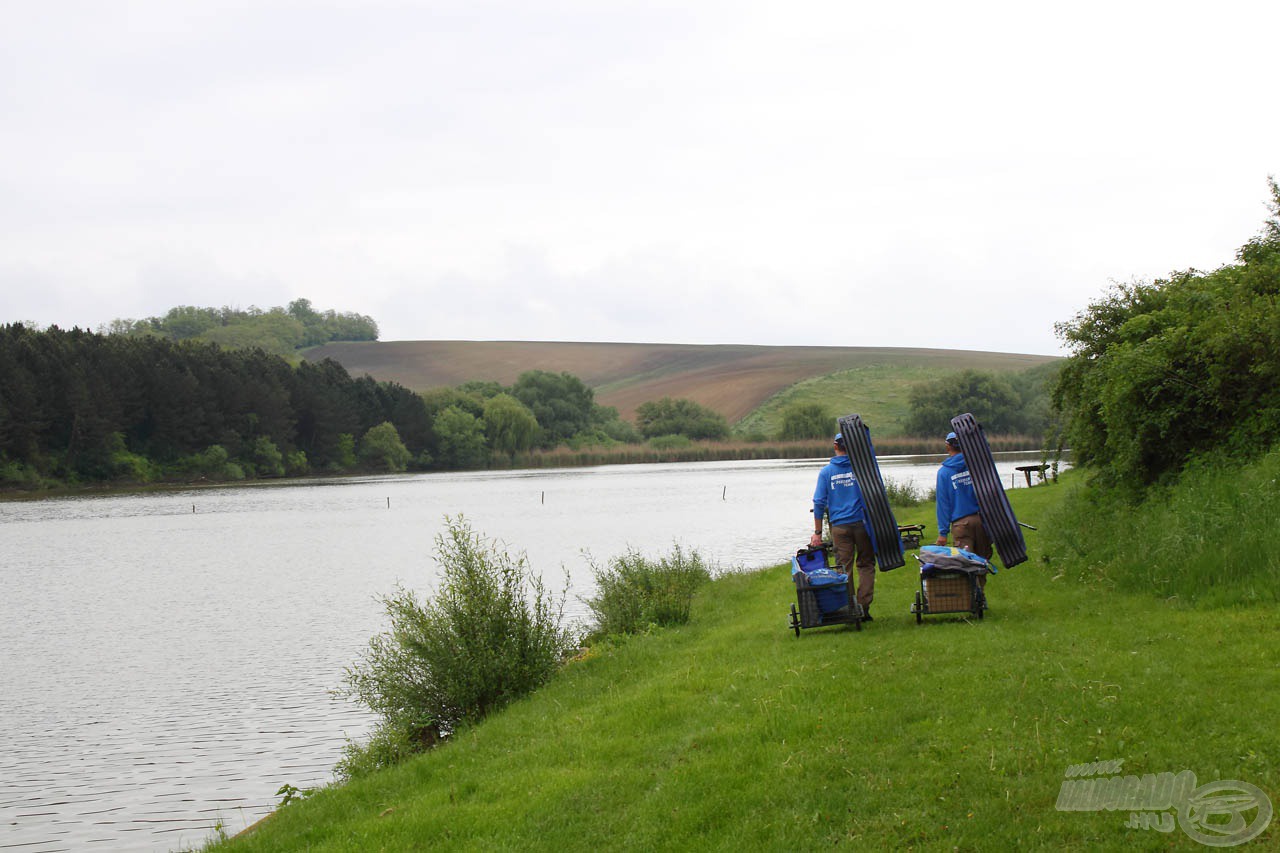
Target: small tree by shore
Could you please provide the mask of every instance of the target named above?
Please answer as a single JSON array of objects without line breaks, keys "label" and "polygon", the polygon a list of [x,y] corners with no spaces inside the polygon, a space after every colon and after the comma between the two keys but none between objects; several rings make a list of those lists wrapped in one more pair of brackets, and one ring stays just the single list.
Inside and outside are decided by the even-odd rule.
[{"label": "small tree by shore", "polygon": [[369,707],[380,719],[368,744],[349,743],[335,772],[347,779],[396,763],[412,753],[429,749],[462,726],[477,721],[545,683],[571,651],[573,637],[563,626],[564,594],[554,595],[529,571],[525,555],[513,556],[484,540],[460,517],[446,517],[446,530],[436,537],[436,557],[441,569],[440,585],[433,598],[423,601],[404,587],[383,599],[391,629],[372,638],[361,661],[346,670],[344,694]]}]

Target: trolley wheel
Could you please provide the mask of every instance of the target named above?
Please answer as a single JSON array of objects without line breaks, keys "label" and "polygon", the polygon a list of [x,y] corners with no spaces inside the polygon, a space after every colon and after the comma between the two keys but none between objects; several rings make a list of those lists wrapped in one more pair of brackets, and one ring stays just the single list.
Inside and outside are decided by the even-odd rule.
[{"label": "trolley wheel", "polygon": [[791,624],[796,636],[799,637],[801,629],[797,608],[795,604],[792,604],[790,608]]},{"label": "trolley wheel", "polygon": [[915,597],[915,606],[914,610],[917,624],[922,622],[923,601],[921,592],[916,592]]}]

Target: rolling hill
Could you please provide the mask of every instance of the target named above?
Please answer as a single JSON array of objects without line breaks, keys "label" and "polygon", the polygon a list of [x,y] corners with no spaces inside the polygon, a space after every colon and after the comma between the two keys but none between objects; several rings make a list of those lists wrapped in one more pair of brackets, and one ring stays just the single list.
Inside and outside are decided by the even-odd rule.
[{"label": "rolling hill", "polygon": [[511,385],[522,372],[534,369],[574,374],[594,389],[599,404],[616,407],[623,419],[632,419],[637,405],[666,396],[691,399],[724,414],[732,424],[743,420],[772,399],[791,399],[797,386],[821,392],[827,385],[863,409],[880,403],[894,409],[892,397],[905,407],[906,386],[915,381],[967,368],[989,371],[1018,371],[1056,360],[1053,356],[934,349],[573,342],[447,341],[335,342],[306,351],[307,360],[334,359],[355,376],[367,374],[381,381],[394,381],[416,391],[481,379]]}]

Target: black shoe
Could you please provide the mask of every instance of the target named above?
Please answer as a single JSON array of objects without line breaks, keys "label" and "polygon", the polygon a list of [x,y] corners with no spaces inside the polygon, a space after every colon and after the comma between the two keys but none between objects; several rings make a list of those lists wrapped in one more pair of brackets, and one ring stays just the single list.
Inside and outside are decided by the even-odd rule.
[{"label": "black shoe", "polygon": [[864,608],[863,610],[862,621],[873,621],[871,614],[870,616],[869,608]]}]

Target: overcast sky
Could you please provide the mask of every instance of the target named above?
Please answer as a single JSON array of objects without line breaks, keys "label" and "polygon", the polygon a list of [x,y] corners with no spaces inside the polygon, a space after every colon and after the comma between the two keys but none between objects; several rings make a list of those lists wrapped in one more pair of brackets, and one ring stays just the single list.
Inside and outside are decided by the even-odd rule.
[{"label": "overcast sky", "polygon": [[901,2],[514,0],[133,2],[0,0],[0,320],[96,328],[114,318],[154,316],[178,305],[272,307],[306,296],[316,308],[372,315],[386,340],[478,339],[922,346],[1058,354],[1053,323],[1070,318],[1117,283],[1226,264],[1267,218],[1267,175],[1280,175],[1279,2]]}]

